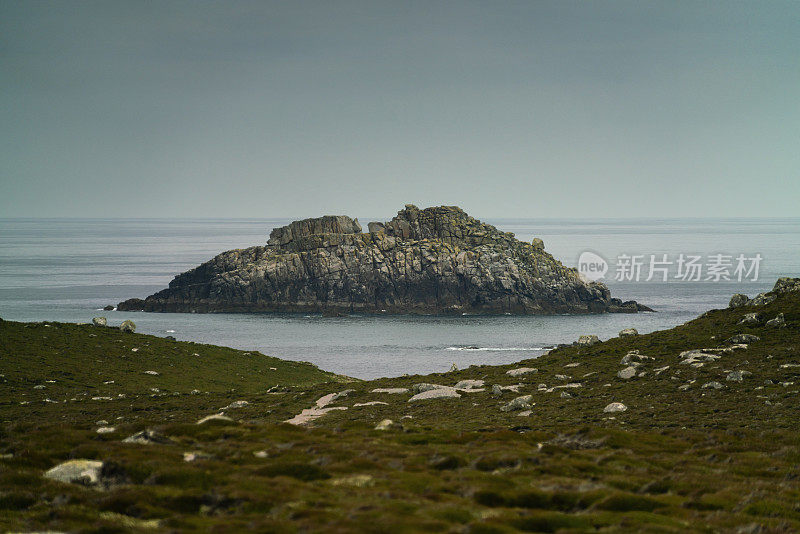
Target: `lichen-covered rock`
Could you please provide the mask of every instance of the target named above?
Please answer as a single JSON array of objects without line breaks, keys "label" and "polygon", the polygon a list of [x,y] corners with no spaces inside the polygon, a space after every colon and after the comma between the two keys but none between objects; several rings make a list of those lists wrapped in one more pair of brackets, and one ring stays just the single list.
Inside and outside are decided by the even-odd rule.
[{"label": "lichen-covered rock", "polygon": [[761,320],[760,314],[756,313],[746,313],[743,317],[738,324],[746,325],[750,324],[752,325],[759,324]]},{"label": "lichen-covered rock", "polygon": [[510,411],[514,411],[525,410],[531,408],[532,404],[532,395],[525,395],[517,397],[509,403],[501,407],[500,410],[505,412]]},{"label": "lichen-covered rock", "polygon": [[636,336],[638,335],[638,331],[634,328],[627,328],[622,330],[618,333],[619,337],[627,337]]},{"label": "lichen-covered rock", "polygon": [[103,327],[107,326],[107,319],[104,317],[94,317],[92,320],[92,324],[95,326],[99,327]]},{"label": "lichen-covered rock", "polygon": [[50,469],[44,473],[44,477],[61,482],[68,483],[75,483],[85,485],[95,485],[99,483],[101,471],[104,462],[84,459],[73,459],[60,464]]},{"label": "lichen-covered rock", "polygon": [[605,407],[603,411],[606,413],[612,413],[623,412],[627,410],[627,406],[622,403],[618,402],[612,402]]},{"label": "lichen-covered rock", "polygon": [[594,335],[581,335],[577,342],[580,345],[585,345],[590,346],[600,342],[598,336]]},{"label": "lichen-covered rock", "polygon": [[729,302],[729,308],[736,308],[741,307],[747,304],[749,300],[747,296],[743,294],[737,293],[732,296]]},{"label": "lichen-covered rock", "polygon": [[225,252],[198,267],[177,276],[166,289],[143,300],[132,299],[119,304],[118,309],[169,312],[242,312],[265,311],[288,312],[466,313],[470,312],[536,314],[621,312],[650,310],[634,302],[611,298],[609,290],[601,283],[584,281],[575,269],[565,267],[538,244],[523,243],[513,236],[473,218],[457,207],[440,206],[421,210],[410,204],[384,225],[370,224],[370,233],[362,233],[359,221],[340,215],[298,221],[272,231],[267,245]]},{"label": "lichen-covered rock", "polygon": [[136,329],[136,326],[134,322],[130,320],[126,320],[121,323],[121,324],[119,328],[122,332],[130,333],[134,333]]},{"label": "lichen-covered rock", "polygon": [[786,325],[784,314],[780,312],[776,317],[766,322],[766,326],[771,327],[782,327]]}]

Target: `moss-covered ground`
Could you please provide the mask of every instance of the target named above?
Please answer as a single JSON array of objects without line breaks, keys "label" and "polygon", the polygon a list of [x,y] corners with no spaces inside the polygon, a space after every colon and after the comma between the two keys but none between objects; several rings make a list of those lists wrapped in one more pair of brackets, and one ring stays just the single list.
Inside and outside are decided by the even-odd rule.
[{"label": "moss-covered ground", "polygon": [[[310,366],[244,352],[80,325],[0,323],[0,470],[0,530],[48,530],[78,532],[174,531],[339,532],[798,532],[800,524],[800,293],[785,293],[770,305],[713,311],[672,330],[614,339],[594,345],[559,348],[540,358],[505,366],[479,366],[449,373],[351,382]],[[114,482],[102,489],[44,479],[42,472],[68,459],[101,459]],[[422,382],[451,386],[463,379],[485,380],[486,388],[454,398],[407,402],[413,393],[372,393],[373,388],[408,388]],[[744,332],[761,338],[699,367],[681,363],[681,351],[730,346],[726,339]],[[328,407],[341,407],[301,427],[283,423],[324,395],[353,389]],[[619,379],[620,360],[633,349],[648,357],[632,379]],[[760,312],[765,320],[784,312],[785,328],[737,324],[747,312]],[[169,442],[150,444],[123,443],[123,439],[146,428],[160,432]],[[530,416],[499,409],[519,395],[533,395]],[[233,420],[194,424],[240,399],[248,405],[224,410]],[[519,385],[518,392],[491,393],[491,385]],[[625,403],[627,411],[606,414],[604,407],[613,402]],[[539,371],[512,377],[506,371],[525,366]],[[385,418],[395,422],[387,431],[374,429]],[[742,381],[726,380],[736,370],[746,372]],[[98,435],[101,425],[114,430]],[[722,388],[702,387],[717,381]],[[573,382],[581,387],[556,388]]]}]

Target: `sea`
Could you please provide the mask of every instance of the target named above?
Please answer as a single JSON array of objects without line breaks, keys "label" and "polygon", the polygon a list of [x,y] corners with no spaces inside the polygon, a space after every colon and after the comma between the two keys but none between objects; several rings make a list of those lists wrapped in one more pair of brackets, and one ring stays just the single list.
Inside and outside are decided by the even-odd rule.
[{"label": "sea", "polygon": [[[290,223],[290,219],[44,219],[0,218],[0,318],[18,321],[90,322],[94,316],[105,316],[113,326],[129,318],[137,324],[137,332],[261,352],[284,359],[311,362],[326,370],[364,379],[436,372],[482,364],[503,364],[540,356],[557,344],[574,342],[580,335],[594,334],[603,339],[615,337],[622,328],[635,328],[641,333],[675,327],[707,310],[725,307],[734,292],[752,296],[770,289],[779,276],[800,276],[800,218],[748,219],[487,219],[501,230],[512,232],[521,240],[543,239],[546,250],[569,267],[578,267],[593,278],[606,269],[603,279],[613,296],[649,305],[655,313],[539,316],[412,316],[358,315],[347,317],[323,317],[317,314],[193,314],[102,311],[103,307],[133,297],[144,297],[163,288],[177,275],[227,250],[264,244],[272,228]],[[362,225],[382,218],[361,217]]]}]

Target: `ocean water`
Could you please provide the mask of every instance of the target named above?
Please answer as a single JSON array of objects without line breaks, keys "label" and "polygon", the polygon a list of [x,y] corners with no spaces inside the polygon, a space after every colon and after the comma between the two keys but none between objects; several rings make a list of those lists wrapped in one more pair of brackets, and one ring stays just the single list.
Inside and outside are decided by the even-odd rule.
[{"label": "ocean water", "polygon": [[[359,316],[343,318],[285,314],[161,314],[96,311],[104,306],[132,297],[144,297],[166,286],[172,277],[207,260],[222,251],[265,243],[271,228],[289,223],[291,219],[128,219],[0,219],[0,318],[22,321],[89,322],[93,316],[105,315],[113,325],[129,318],[135,321],[139,332],[258,351],[286,359],[312,362],[324,369],[361,378],[445,371],[454,363],[460,368],[475,364],[501,364],[541,355],[551,345],[572,342],[581,334],[596,334],[602,339],[615,336],[622,328],[633,327],[644,333],[679,325],[708,309],[725,307],[732,293],[741,292],[751,295],[770,289],[778,276],[800,276],[800,218],[782,219],[524,219],[486,220],[526,241],[540,236],[549,252],[568,266],[576,267],[581,253],[589,250],[608,260],[609,270],[604,279],[614,295],[625,300],[634,299],[655,309],[657,313],[574,316]],[[696,255],[704,269],[698,282],[676,278],[679,255]],[[615,280],[621,255],[642,256],[640,279]],[[730,257],[731,265],[722,270],[732,279],[707,280],[707,267],[719,253]],[[753,258],[760,254],[758,277],[752,272],[739,281],[735,273],[736,259],[741,254],[751,267]],[[650,255],[659,261],[667,254],[667,282],[660,271],[648,282]],[[360,218],[363,223],[380,218]]]}]

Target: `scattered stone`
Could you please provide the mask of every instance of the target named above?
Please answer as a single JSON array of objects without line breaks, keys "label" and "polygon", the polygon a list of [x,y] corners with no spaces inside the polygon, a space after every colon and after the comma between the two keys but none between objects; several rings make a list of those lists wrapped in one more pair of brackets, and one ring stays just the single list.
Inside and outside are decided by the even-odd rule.
[{"label": "scattered stone", "polygon": [[450,366],[449,372],[454,372],[458,371],[458,368],[456,364],[454,363],[452,363],[451,368]]},{"label": "scattered stone", "polygon": [[535,250],[543,251],[545,247],[545,246],[542,239],[540,238],[533,238],[531,244]]},{"label": "scattered stone", "polygon": [[753,312],[755,313],[749,313],[745,314],[738,324],[742,325],[757,324],[761,323],[761,317],[759,313]]},{"label": "scattered stone", "polygon": [[617,373],[618,377],[626,380],[632,378],[636,375],[636,367],[630,366],[622,370]]},{"label": "scattered stone", "polygon": [[104,420],[99,420],[95,422],[95,425],[100,426],[104,426],[108,425],[108,421]]},{"label": "scattered stone", "polygon": [[337,486],[362,487],[368,487],[373,485],[374,481],[372,475],[360,474],[355,474],[330,480],[330,484]]},{"label": "scattered stone", "polygon": [[770,303],[774,301],[777,297],[776,293],[769,292],[767,293],[762,293],[758,295],[754,298],[749,300],[746,304],[749,306],[756,306],[765,305]]},{"label": "scattered stone", "polygon": [[459,398],[462,396],[453,388],[445,388],[443,387],[434,389],[426,390],[415,395],[408,400],[408,402],[414,402],[422,400],[453,398]]},{"label": "scattered stone", "polygon": [[685,384],[678,387],[679,390],[684,391],[688,390],[691,386],[691,384]]},{"label": "scattered stone", "polygon": [[755,342],[760,341],[760,337],[750,334],[738,334],[733,336],[727,340],[728,343],[737,344],[747,344]]},{"label": "scattered stone", "polygon": [[466,390],[478,388],[482,388],[485,384],[485,380],[461,380],[454,385],[454,389]]},{"label": "scattered stone", "polygon": [[736,370],[728,373],[726,377],[726,381],[731,381],[742,382],[744,378],[753,374],[748,371],[744,370]]},{"label": "scattered stone", "polygon": [[102,426],[96,429],[96,433],[101,434],[103,434],[112,433],[116,431],[116,427],[106,426]]},{"label": "scattered stone", "polygon": [[656,368],[653,370],[656,375],[658,375],[663,372],[669,369],[670,367],[669,365],[658,368]]},{"label": "scattered stone", "polygon": [[67,461],[52,468],[44,473],[44,477],[61,482],[88,485],[95,485],[99,483],[103,462],[94,460],[80,459],[75,459]]},{"label": "scattered stone", "polygon": [[750,299],[746,295],[742,294],[734,294],[730,299],[728,307],[731,308],[738,308],[746,305]]},{"label": "scattered stone", "polygon": [[634,328],[628,328],[621,330],[619,333],[619,337],[623,337],[638,336],[638,331]]},{"label": "scattered stone", "polygon": [[510,376],[518,376],[533,373],[537,373],[539,369],[535,368],[521,367],[523,368],[512,369],[507,371],[506,374]]},{"label": "scattered stone", "polygon": [[199,451],[192,451],[183,453],[183,458],[185,462],[193,462],[199,460],[208,460],[213,458],[213,455]]},{"label": "scattered stone", "polygon": [[573,396],[572,394],[566,391],[562,391],[560,395],[561,398],[572,398]]},{"label": "scattered stone", "polygon": [[221,409],[222,410],[232,409],[245,407],[250,405],[249,401],[243,400],[239,400],[233,402],[227,406]]},{"label": "scattered stone", "polygon": [[454,388],[438,384],[424,383],[416,383],[411,388],[411,392],[415,394],[437,389],[443,389],[447,388],[452,389],[456,389]]},{"label": "scattered stone", "polygon": [[502,387],[496,384],[492,386],[492,395],[494,396],[498,396],[502,395],[503,391]]},{"label": "scattered stone", "polygon": [[368,401],[370,402],[360,403],[356,403],[352,406],[357,407],[361,407],[379,405],[388,405],[388,403],[380,401]]},{"label": "scattered stone", "polygon": [[223,414],[213,414],[202,418],[195,423],[198,425],[205,424],[205,423],[214,421],[225,422],[233,422],[233,419]]},{"label": "scattered stone", "polygon": [[374,427],[375,429],[376,430],[385,431],[390,429],[394,427],[395,423],[390,419],[385,419],[381,421]]},{"label": "scattered stone", "polygon": [[620,365],[631,366],[637,366],[641,365],[644,361],[649,360],[654,360],[654,358],[652,357],[640,354],[639,350],[631,350],[620,360]]},{"label": "scattered stone", "polygon": [[148,371],[144,371],[144,374],[153,375],[151,376],[156,376],[160,375],[160,373],[150,370],[146,370]]},{"label": "scattered stone", "polygon": [[573,368],[581,365],[581,362],[574,362],[564,365],[565,368]]},{"label": "scattered stone", "polygon": [[516,398],[509,403],[501,407],[500,410],[505,412],[512,411],[526,410],[532,407],[532,395],[524,395]]},{"label": "scattered stone", "polygon": [[627,410],[627,406],[622,403],[618,402],[612,402],[605,407],[603,411],[606,413],[610,413],[623,412]]},{"label": "scattered stone", "polygon": [[577,342],[579,345],[583,345],[590,346],[600,342],[600,341],[597,335],[581,335]]},{"label": "scattered stone", "polygon": [[119,326],[120,331],[127,333],[134,333],[136,329],[136,326],[134,322],[130,320],[126,320],[121,323],[120,328]]},{"label": "scattered stone", "polygon": [[533,412],[532,410],[525,410],[518,413],[519,418],[520,417],[526,417],[530,416]]},{"label": "scattered stone", "polygon": [[376,388],[370,391],[373,393],[398,394],[408,393],[406,392],[410,391],[406,388]]},{"label": "scattered stone", "polygon": [[723,384],[717,381],[713,381],[703,385],[701,388],[704,389],[722,389],[724,388]]},{"label": "scattered stone", "polygon": [[771,327],[784,327],[786,323],[783,313],[779,313],[775,318],[770,320],[766,322],[766,326]]},{"label": "scattered stone", "polygon": [[258,458],[267,458],[268,456],[268,452],[265,450],[259,450],[253,452],[253,455]]},{"label": "scattered stone", "polygon": [[153,444],[164,444],[172,442],[169,438],[154,430],[148,429],[136,433],[122,440],[123,443],[131,443],[148,445]]},{"label": "scattered stone", "polygon": [[92,320],[92,324],[95,326],[99,327],[103,327],[107,326],[107,321],[106,317],[94,317]]},{"label": "scattered stone", "polygon": [[37,385],[33,386],[33,389],[41,390],[47,388],[45,387],[47,386],[39,384],[41,385]]}]

